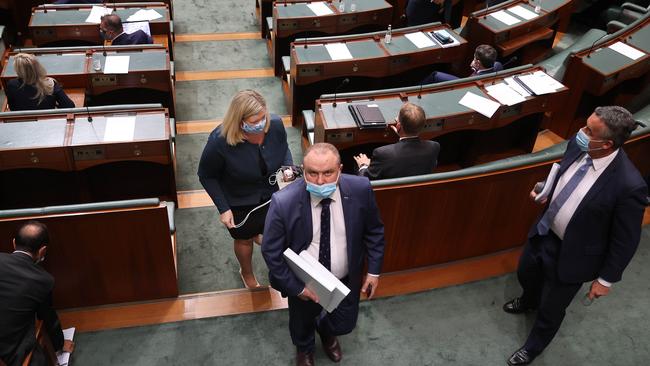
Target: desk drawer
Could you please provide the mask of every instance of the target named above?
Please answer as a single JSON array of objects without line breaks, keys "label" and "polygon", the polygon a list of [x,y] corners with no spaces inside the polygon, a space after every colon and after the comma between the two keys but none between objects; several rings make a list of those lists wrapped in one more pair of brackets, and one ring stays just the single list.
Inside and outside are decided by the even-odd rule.
[{"label": "desk drawer", "polygon": [[23,168],[32,168],[49,169],[65,171],[71,170],[66,154],[65,150],[61,148],[49,148],[45,149],[31,149],[4,151],[0,151],[0,170],[5,170]]},{"label": "desk drawer", "polygon": [[145,158],[149,158],[155,156],[169,156],[168,147],[170,142],[166,141],[153,141],[149,142],[140,142],[130,143],[112,144],[104,147],[105,153],[105,159],[112,160],[124,160]]}]

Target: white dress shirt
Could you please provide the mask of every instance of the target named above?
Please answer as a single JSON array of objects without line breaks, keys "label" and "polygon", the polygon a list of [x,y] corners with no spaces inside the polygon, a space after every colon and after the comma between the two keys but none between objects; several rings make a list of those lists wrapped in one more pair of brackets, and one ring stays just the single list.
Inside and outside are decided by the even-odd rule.
[{"label": "white dress shirt", "polygon": [[[600,176],[616,157],[619,150],[617,149],[612,153],[604,157],[592,160],[593,166],[589,167],[585,175],[554,218],[551,224],[551,229],[559,238],[563,240],[567,226],[576,210],[588,192]],[[579,158],[560,176],[552,198],[554,200],[578,169],[584,164],[585,160],[588,155],[586,154]],[[598,281],[605,286],[610,287],[612,284],[598,277]]]},{"label": "white dress shirt", "polygon": [[[347,276],[348,272],[348,261],[346,231],[341,196],[338,186],[335,192],[331,195],[330,212],[330,241],[331,271],[337,278],[341,279]],[[320,204],[321,199],[310,195],[311,201],[312,227],[312,242],[306,251],[318,261],[319,256],[321,224],[321,214],[322,208]]]}]

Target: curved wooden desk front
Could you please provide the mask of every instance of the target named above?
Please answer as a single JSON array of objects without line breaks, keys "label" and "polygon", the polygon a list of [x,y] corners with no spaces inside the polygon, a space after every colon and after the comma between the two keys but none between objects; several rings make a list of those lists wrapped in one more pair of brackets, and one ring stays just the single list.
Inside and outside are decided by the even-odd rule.
[{"label": "curved wooden desk front", "polygon": [[[175,92],[173,71],[167,50],[163,46],[149,45],[140,46],[80,47],[58,48],[44,48],[22,49],[21,51],[35,54],[50,76],[56,79],[65,88],[84,88],[88,95],[98,97],[110,92],[126,92],[130,89],[148,89],[156,91],[164,97],[163,105],[168,108],[172,117],[174,116],[174,106]],[[129,72],[125,74],[107,74],[93,69],[93,61],[99,60],[103,69],[105,65],[104,49],[108,56],[116,55],[123,56],[130,56]],[[10,52],[4,60],[0,81],[4,87],[9,80],[17,77],[13,65],[13,58],[17,52]],[[135,100],[108,100],[105,104],[112,104],[129,103]],[[156,100],[149,100],[145,102],[162,102],[156,96]],[[136,95],[145,99],[144,95]]]},{"label": "curved wooden desk front", "polygon": [[[427,73],[433,71],[435,64],[451,64],[463,59],[468,51],[467,41],[447,26],[439,23],[433,23],[425,25],[394,30],[391,43],[385,44],[384,32],[378,32],[355,35],[297,40],[291,44],[291,66],[289,86],[289,97],[294,125],[299,124],[301,111],[307,108],[312,108],[316,99],[325,92],[333,92],[333,88],[324,88],[326,82],[340,80],[345,77],[351,77],[351,82],[344,87],[346,92],[353,91],[390,88],[404,85],[403,78],[407,72],[425,69]],[[406,37],[407,34],[432,32],[438,30],[444,30],[456,41],[449,47],[443,47],[430,36],[425,36],[431,43],[430,47],[419,48]],[[326,48],[328,44],[336,44],[345,43],[353,59],[333,60]],[[420,75],[409,85],[417,85],[424,76]],[[373,78],[376,85],[370,85],[366,78]]]},{"label": "curved wooden desk front", "polygon": [[[625,107],[635,98],[642,97],[645,92],[647,101],[647,87],[650,83],[650,12],[644,17],[625,28],[596,42],[592,47],[586,47],[571,54],[568,60],[563,82],[572,91],[567,100],[565,107],[548,127],[559,135],[566,138],[574,133],[586,123],[586,119],[597,105],[620,105]],[[613,50],[611,46],[619,42],[639,52],[641,56],[637,59],[633,59]]]},{"label": "curved wooden desk front", "polygon": [[[338,11],[338,1],[326,2],[314,2],[305,0],[305,2],[295,2],[289,3],[275,2],[273,9],[273,28],[270,39],[269,52],[277,76],[281,75],[282,70],[281,57],[289,53],[289,45],[298,35],[309,36],[337,35],[352,32],[386,29],[391,20],[393,8],[386,0],[356,0],[356,9],[353,13],[347,6],[345,12]],[[331,14],[317,16],[307,5],[322,3],[330,10]]]},{"label": "curved wooden desk front", "polygon": [[[314,136],[314,142],[330,142],[341,150],[353,149],[365,144],[370,145],[389,144],[397,141],[397,136],[389,129],[359,129],[347,107],[351,104],[377,104],[388,124],[392,124],[402,105],[406,101],[420,105],[424,109],[427,119],[421,138],[436,139],[441,143],[441,154],[439,158],[441,164],[451,164],[462,167],[531,152],[544,114],[551,115],[561,108],[568,91],[566,87],[554,93],[527,97],[525,101],[511,106],[501,105],[490,119],[458,102],[469,92],[488,99],[492,99],[484,87],[500,82],[512,76],[529,74],[541,69],[530,65],[507,70],[494,75],[461,79],[444,83],[427,85],[420,90],[416,87],[360,93],[338,95],[335,108],[332,95],[325,95],[316,101]],[[457,136],[446,141],[446,136]]]}]

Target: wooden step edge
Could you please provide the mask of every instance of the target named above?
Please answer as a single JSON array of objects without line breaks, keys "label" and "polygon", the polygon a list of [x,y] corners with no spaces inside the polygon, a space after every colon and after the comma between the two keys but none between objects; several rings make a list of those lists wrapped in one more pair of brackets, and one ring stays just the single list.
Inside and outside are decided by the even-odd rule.
[{"label": "wooden step edge", "polygon": [[224,41],[247,40],[262,40],[260,32],[237,32],[233,33],[213,33],[175,34],[175,42],[194,42],[217,41]]},{"label": "wooden step edge", "polygon": [[[177,134],[181,135],[194,134],[205,133],[209,133],[217,127],[222,123],[222,119],[214,119],[212,120],[197,120],[181,121],[177,121],[176,126]],[[290,115],[281,115],[284,127],[292,127],[291,117]]]}]

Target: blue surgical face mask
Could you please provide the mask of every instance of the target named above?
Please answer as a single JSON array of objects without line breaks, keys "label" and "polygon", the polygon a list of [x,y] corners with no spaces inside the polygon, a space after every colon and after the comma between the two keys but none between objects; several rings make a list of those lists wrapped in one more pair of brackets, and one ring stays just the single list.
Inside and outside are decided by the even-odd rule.
[{"label": "blue surgical face mask", "polygon": [[258,134],[263,132],[266,124],[266,117],[256,124],[252,125],[244,122],[242,128],[243,131],[250,134]]},{"label": "blue surgical face mask", "polygon": [[323,199],[328,198],[335,192],[337,186],[337,182],[340,175],[340,172],[338,177],[337,175],[337,180],[331,183],[326,183],[321,185],[315,184],[305,180],[306,184],[306,190],[311,194],[317,198]]},{"label": "blue surgical face mask", "polygon": [[589,147],[589,143],[592,141],[599,142],[603,142],[603,140],[593,140],[585,133],[583,129],[580,129],[577,134],[576,137],[576,142],[580,150],[584,152],[603,150],[603,147],[599,148],[591,149]]}]

